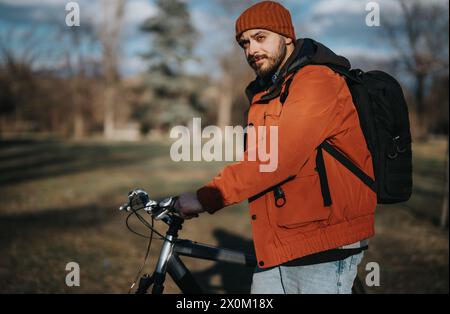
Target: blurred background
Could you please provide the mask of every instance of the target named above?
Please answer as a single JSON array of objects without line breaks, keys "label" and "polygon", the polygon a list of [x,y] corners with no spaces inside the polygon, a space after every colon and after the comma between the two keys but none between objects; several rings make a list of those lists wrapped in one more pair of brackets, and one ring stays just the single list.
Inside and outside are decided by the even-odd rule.
[{"label": "blurred background", "polygon": [[[234,22],[242,11],[256,1],[238,0],[78,0],[79,26],[68,26],[66,21],[77,23],[73,9],[63,0],[0,0],[0,293],[126,293],[144,257],[147,241],[128,232],[125,226],[125,216],[116,210],[132,188],[141,187],[157,198],[195,190],[213,177],[227,163],[217,162],[173,162],[170,158],[169,130],[176,125],[189,125],[193,117],[202,117],[202,125],[242,125],[248,104],[243,90],[254,76],[234,38]],[[386,0],[372,1],[380,6],[380,26],[369,27],[366,23],[368,0],[285,0],[280,2],[290,9],[298,37],[309,37],[319,41],[350,60],[354,68],[383,70],[395,76],[401,83],[408,101],[414,141],[414,194],[408,203],[377,207],[375,236],[360,268],[360,276],[364,279],[367,273],[364,267],[368,262],[378,262],[381,270],[380,287],[366,287],[368,293],[449,293],[448,254],[448,159],[449,75],[448,0]],[[180,237],[205,243],[249,251],[253,250],[247,204],[243,203],[186,223]],[[185,262],[208,293],[247,293],[250,288],[252,269],[185,258]],[[80,287],[67,287],[65,265],[70,262],[78,262],[81,270]],[[152,272],[159,252],[160,242],[154,241],[145,272]],[[180,292],[169,279],[165,290],[170,293]],[[143,232],[138,223],[133,220],[132,225]]]}]

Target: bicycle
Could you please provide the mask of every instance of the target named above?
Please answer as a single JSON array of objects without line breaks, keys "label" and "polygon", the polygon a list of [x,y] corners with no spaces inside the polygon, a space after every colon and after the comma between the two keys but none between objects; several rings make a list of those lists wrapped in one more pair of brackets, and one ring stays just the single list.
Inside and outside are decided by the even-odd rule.
[{"label": "bicycle", "polygon": [[[141,189],[136,189],[128,193],[128,202],[121,206],[118,210],[130,212],[126,220],[127,228],[132,232],[140,236],[146,236],[132,230],[128,223],[129,218],[134,215],[147,227],[151,230],[149,241],[143,264],[139,270],[136,278],[129,292],[134,286],[144,266],[149,254],[154,233],[164,240],[162,246],[156,267],[152,275],[145,274],[140,279],[135,294],[147,294],[149,287],[153,285],[151,292],[153,294],[163,294],[165,281],[167,272],[179,288],[183,294],[199,294],[204,293],[192,274],[179,257],[184,256],[206,260],[231,263],[245,266],[255,268],[257,264],[255,255],[234,250],[212,246],[178,238],[178,233],[182,228],[184,220],[178,214],[175,208],[175,204],[177,200],[177,196],[166,198],[160,201],[151,200],[148,193]],[[165,236],[154,229],[154,220],[164,222],[168,227]],[[358,294],[365,293],[361,282],[357,276],[353,289],[353,292]],[[138,213],[142,210],[151,215],[151,224]]]}]

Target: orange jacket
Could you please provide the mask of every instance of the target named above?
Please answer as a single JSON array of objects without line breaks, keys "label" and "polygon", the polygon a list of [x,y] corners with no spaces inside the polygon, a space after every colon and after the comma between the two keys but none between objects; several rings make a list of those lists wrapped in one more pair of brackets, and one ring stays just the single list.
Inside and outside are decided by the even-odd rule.
[{"label": "orange jacket", "polygon": [[[325,66],[310,65],[301,69],[295,76],[290,87],[289,96],[283,106],[279,98],[273,99],[266,104],[256,103],[264,93],[259,93],[254,96],[249,109],[248,118],[249,125],[257,126],[278,126],[278,168],[273,172],[260,172],[260,161],[247,161],[248,149],[244,154],[244,160],[227,166],[213,180],[197,191],[198,198],[202,205],[212,213],[224,207],[252,198],[249,204],[255,249],[258,263],[261,268],[275,266],[294,259],[346,245],[371,237],[374,233],[374,211],[377,203],[376,194],[372,191],[353,174],[327,153],[323,153],[333,204],[329,207],[324,207],[316,164],[317,147],[326,139],[343,153],[359,167],[373,178],[372,160],[359,124],[358,116],[351,95],[344,78]],[[265,191],[290,178],[294,178],[281,185],[286,198],[286,204],[279,209],[275,204],[274,193]]]}]

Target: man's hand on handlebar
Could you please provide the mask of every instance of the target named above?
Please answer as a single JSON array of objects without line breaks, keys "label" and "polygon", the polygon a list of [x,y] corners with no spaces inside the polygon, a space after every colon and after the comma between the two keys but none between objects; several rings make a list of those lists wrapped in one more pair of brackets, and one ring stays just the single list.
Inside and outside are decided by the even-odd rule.
[{"label": "man's hand on handlebar", "polygon": [[201,204],[198,200],[196,193],[184,193],[179,195],[178,199],[175,204],[175,208],[179,214],[181,218],[186,219],[191,219],[199,216],[199,214],[205,211]]}]

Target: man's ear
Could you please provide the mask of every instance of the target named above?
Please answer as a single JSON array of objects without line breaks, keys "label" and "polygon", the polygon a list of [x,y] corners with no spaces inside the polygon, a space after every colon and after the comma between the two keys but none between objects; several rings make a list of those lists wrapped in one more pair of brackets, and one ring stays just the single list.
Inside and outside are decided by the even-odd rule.
[{"label": "man's ear", "polygon": [[286,46],[287,45],[291,45],[293,43],[293,39],[288,37],[284,37],[285,41]]}]

